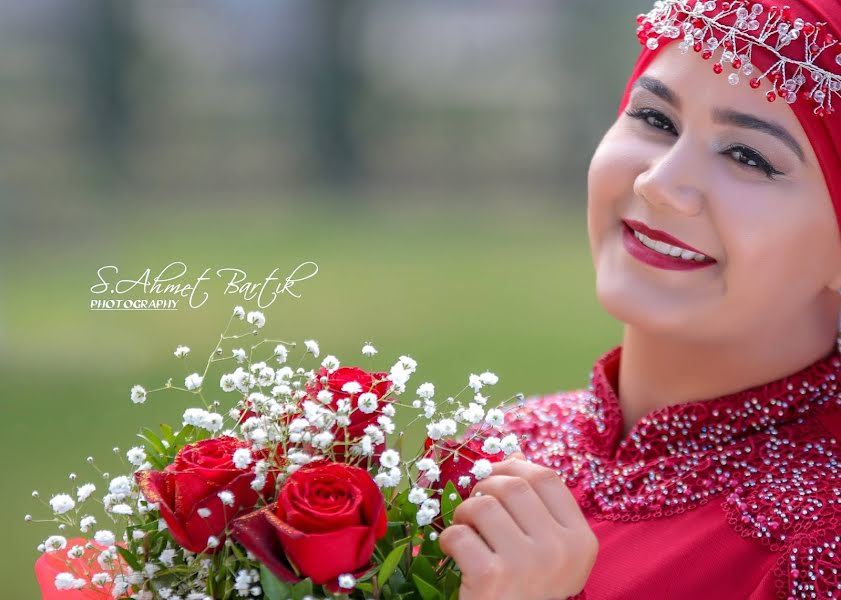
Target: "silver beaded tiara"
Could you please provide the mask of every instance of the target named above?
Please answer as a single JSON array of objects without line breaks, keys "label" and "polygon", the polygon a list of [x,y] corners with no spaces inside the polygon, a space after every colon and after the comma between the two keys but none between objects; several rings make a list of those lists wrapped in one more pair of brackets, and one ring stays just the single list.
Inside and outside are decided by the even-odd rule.
[{"label": "silver beaded tiara", "polygon": [[[841,53],[835,53],[833,64],[840,66],[838,74],[817,66],[816,61],[822,53],[837,46],[838,42],[830,32],[825,30],[826,22],[810,23],[794,16],[789,6],[765,8],[761,3],[741,0],[719,3],[714,1],[658,0],[650,12],[637,16],[639,42],[654,51],[659,45],[660,36],[675,39],[684,36],[679,45],[682,52],[686,53],[691,48],[708,60],[720,45],[724,47],[721,57],[713,66],[715,72],[721,75],[727,62],[735,71],[728,75],[728,81],[733,85],[739,85],[741,74],[749,78],[749,85],[754,89],[758,88],[765,77],[772,83],[772,89],[766,92],[767,101],[774,101],[779,96],[790,104],[803,97],[814,107],[813,112],[820,117],[833,113],[832,96],[841,96]],[[753,76],[756,69],[751,63],[752,51],[757,45],[778,59],[766,72]],[[805,44],[804,61],[784,55],[785,48],[799,39]],[[801,88],[811,79],[811,90],[801,95]]]}]

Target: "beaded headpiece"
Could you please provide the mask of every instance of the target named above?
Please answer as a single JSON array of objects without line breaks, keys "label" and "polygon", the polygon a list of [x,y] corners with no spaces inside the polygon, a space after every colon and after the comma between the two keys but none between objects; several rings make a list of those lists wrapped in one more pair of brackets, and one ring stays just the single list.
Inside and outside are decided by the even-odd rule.
[{"label": "beaded headpiece", "polygon": [[736,0],[724,2],[709,0],[657,0],[650,11],[637,17],[637,36],[643,47],[627,83],[619,109],[620,116],[625,109],[635,82],[662,49],[673,42],[678,43],[682,51],[712,62],[712,72],[726,77],[733,86],[743,81],[771,102],[780,98],[787,103],[798,119],[813,148],[832,200],[840,233],[841,226],[841,109],[841,0],[788,0],[784,6],[769,0]]},{"label": "beaded headpiece", "polygon": [[[719,47],[725,48],[712,68],[719,75],[727,65],[735,71],[728,74],[728,81],[735,86],[740,83],[740,74],[749,77],[749,85],[756,90],[767,77],[773,87],[765,95],[770,102],[780,97],[790,104],[805,96],[817,117],[833,113],[832,96],[841,96],[841,47],[831,32],[825,31],[826,22],[812,23],[794,15],[790,6],[766,8],[761,2],[733,1],[718,5],[716,1],[658,0],[650,12],[637,17],[639,41],[650,50],[658,49],[660,37],[675,38],[682,37],[679,47],[684,54],[690,49],[701,53],[705,60],[710,59]],[[760,47],[775,57],[775,62],[764,72],[756,75],[751,60],[755,47]],[[831,58],[827,63],[835,72],[822,67],[820,58],[826,52]]]}]

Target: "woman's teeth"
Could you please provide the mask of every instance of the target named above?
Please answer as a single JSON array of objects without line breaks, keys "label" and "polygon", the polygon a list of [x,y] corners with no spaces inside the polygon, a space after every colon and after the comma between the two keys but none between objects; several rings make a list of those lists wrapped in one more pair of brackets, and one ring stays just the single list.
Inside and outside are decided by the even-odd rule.
[{"label": "woman's teeth", "polygon": [[648,237],[636,231],[633,231],[635,237],[639,240],[646,246],[662,254],[680,258],[686,260],[692,260],[700,262],[706,260],[710,260],[705,255],[673,246],[660,241],[655,241]]}]

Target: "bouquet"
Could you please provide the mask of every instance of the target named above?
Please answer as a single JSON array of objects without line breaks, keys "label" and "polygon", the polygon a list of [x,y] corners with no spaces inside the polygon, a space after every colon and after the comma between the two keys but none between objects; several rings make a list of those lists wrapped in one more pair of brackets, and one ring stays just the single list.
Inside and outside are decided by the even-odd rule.
[{"label": "bouquet", "polygon": [[[461,578],[456,564],[438,547],[438,533],[450,524],[455,509],[477,481],[491,474],[491,464],[520,449],[515,434],[503,435],[505,401],[492,408],[484,391],[499,381],[494,373],[471,374],[463,390],[439,403],[433,383],[421,383],[410,401],[405,400],[407,384],[418,365],[410,356],[400,356],[387,372],[342,365],[330,354],[309,370],[304,363],[320,358],[318,342],[308,339],[293,362],[297,343],[266,339],[250,344],[267,322],[263,313],[236,307],[201,371],[188,374],[181,387],[170,380],[155,390],[136,385],[130,390],[130,401],[140,404],[153,394],[174,390],[187,394],[197,406],[185,409],[180,427],[142,428],[137,443],[123,454],[127,473],[114,476],[99,469],[92,456],[86,460],[107,484],[85,483],[72,490],[59,490],[46,500],[34,491],[50,514],[47,518],[25,520],[51,523],[56,528],[40,545],[35,571],[45,599],[106,598],[148,600],[367,598],[394,600],[451,600],[457,598]],[[409,456],[403,448],[404,432],[395,425],[396,410],[410,412],[405,429],[421,420],[427,430],[424,446]],[[372,363],[378,350],[366,341],[361,352]],[[189,362],[190,349],[179,345],[173,355]],[[211,368],[222,370],[217,386],[208,386]],[[240,333],[228,333],[233,325],[243,328]],[[461,423],[467,430],[457,435]]]}]

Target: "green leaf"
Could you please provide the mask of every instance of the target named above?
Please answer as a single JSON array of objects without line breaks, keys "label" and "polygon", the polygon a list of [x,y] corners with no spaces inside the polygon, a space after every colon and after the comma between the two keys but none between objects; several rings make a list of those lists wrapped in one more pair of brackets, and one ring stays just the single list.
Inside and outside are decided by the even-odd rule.
[{"label": "green leaf", "polygon": [[265,600],[287,600],[291,595],[291,590],[288,584],[277,578],[265,565],[260,565],[260,584],[262,588]]},{"label": "green leaf", "polygon": [[141,571],[142,567],[136,557],[132,552],[125,548],[121,546],[116,546],[118,552],[125,561],[136,571]]},{"label": "green leaf", "polygon": [[423,600],[442,600],[442,595],[434,586],[428,583],[416,575],[414,575],[413,579]]},{"label": "green leaf", "polygon": [[306,596],[311,596],[313,593],[313,586],[311,578],[307,578],[293,585],[291,589],[292,593],[292,597],[296,600],[302,600]]},{"label": "green leaf", "polygon": [[159,455],[167,455],[167,450],[160,439],[151,429],[145,427],[141,429],[142,433],[138,435],[150,444]]},{"label": "green leaf", "polygon": [[437,583],[437,578],[435,572],[428,559],[421,555],[419,555],[414,558],[410,569],[412,576],[418,576],[431,585],[435,586]]},{"label": "green leaf", "polygon": [[[456,508],[462,501],[461,496],[452,481],[448,481],[444,488],[444,492],[441,499],[441,512],[445,527],[450,526],[452,523],[453,514]],[[450,499],[451,494],[455,494],[455,500]]]},{"label": "green leaf", "polygon": [[409,544],[405,543],[394,548],[388,555],[381,565],[377,578],[378,584],[380,588],[384,586],[394,571]]}]

